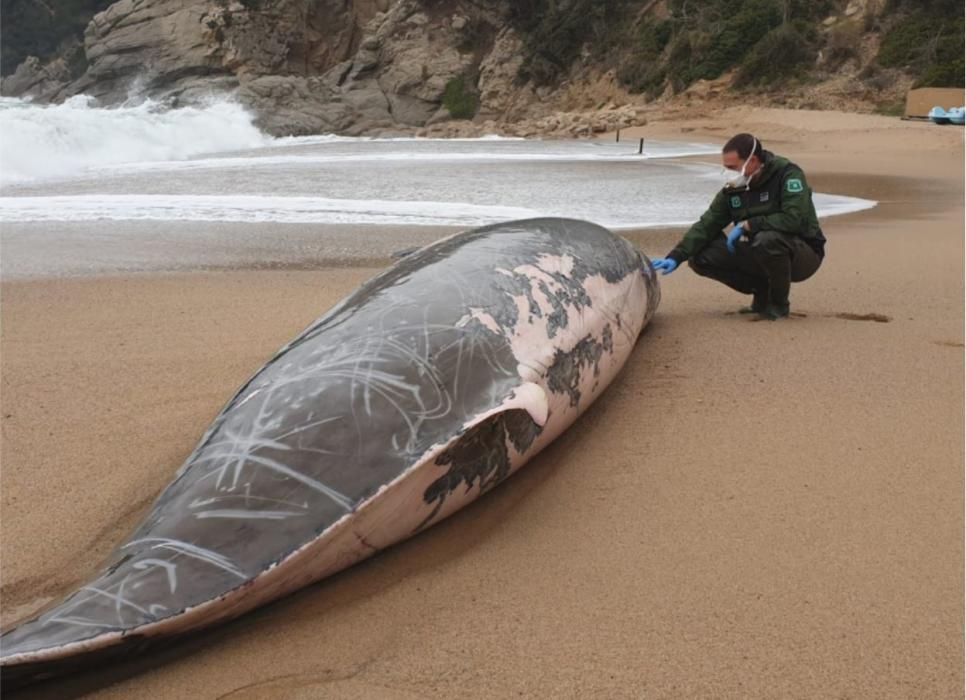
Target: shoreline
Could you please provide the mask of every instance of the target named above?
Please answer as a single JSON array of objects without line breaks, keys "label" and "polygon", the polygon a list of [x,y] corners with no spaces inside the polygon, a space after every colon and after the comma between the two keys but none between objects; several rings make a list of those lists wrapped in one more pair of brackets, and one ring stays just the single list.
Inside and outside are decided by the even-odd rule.
[{"label": "shoreline", "polygon": [[[136,233],[116,238],[111,246],[88,244],[98,239],[98,222],[83,223],[67,222],[58,226],[43,222],[19,222],[8,226],[2,241],[7,254],[0,273],[0,285],[60,279],[79,279],[135,275],[208,273],[268,270],[318,270],[348,268],[380,268],[392,265],[394,252],[422,246],[466,228],[446,225],[432,226],[353,224],[267,224],[216,222],[127,221],[117,223]],[[683,223],[612,229],[631,241],[652,258],[661,255],[689,226]],[[852,183],[854,190],[870,195],[890,197],[902,186],[887,177],[867,175]],[[821,222],[862,217],[874,220],[882,204],[878,199],[873,207],[821,217]],[[192,263],[185,262],[184,247],[192,251]],[[837,190],[836,195],[874,199]]]},{"label": "shoreline", "polygon": [[[252,223],[152,220],[109,221],[105,228],[99,221],[77,222],[10,222],[4,225],[2,243],[5,253],[0,280],[5,282],[110,275],[203,272],[270,269],[293,270],[313,270],[342,267],[379,267],[391,264],[394,251],[421,246],[465,227],[455,226],[344,224]],[[809,173],[814,190],[830,194],[879,201],[894,198],[900,188],[912,181],[873,173],[845,177],[829,168]],[[663,249],[670,233],[682,233],[690,223],[668,224],[614,229],[618,233],[636,242],[649,254],[654,244]],[[719,135],[711,131],[697,131],[692,127],[667,128],[659,126],[624,129],[633,138],[646,132],[649,138],[655,135],[664,143],[694,143],[696,138],[712,143]],[[695,155],[674,157],[671,161],[717,164],[717,156]],[[822,216],[823,221],[855,215],[861,211]],[[602,137],[597,141],[609,141],[613,134]]]},{"label": "shoreline", "polygon": [[[445,522],[332,578],[208,633],[180,642],[159,656],[27,690],[22,697],[232,697],[428,697],[747,696],[963,697],[963,134],[917,125],[876,134],[877,118],[848,120],[836,132],[829,116],[760,109],[665,126],[689,139],[730,132],[740,117],[775,151],[799,161],[816,190],[836,184],[881,202],[875,209],[824,219],[830,254],[816,278],[793,288],[793,319],[773,324],[747,322],[733,313],[744,299],[685,270],[662,278],[662,306],[615,383],[581,420],[511,480]],[[2,538],[3,623],[82,582],[139,519],[227,398],[278,348],[381,267],[327,267],[132,273],[2,281]],[[678,228],[627,235],[649,254],[663,255],[681,233]]]}]

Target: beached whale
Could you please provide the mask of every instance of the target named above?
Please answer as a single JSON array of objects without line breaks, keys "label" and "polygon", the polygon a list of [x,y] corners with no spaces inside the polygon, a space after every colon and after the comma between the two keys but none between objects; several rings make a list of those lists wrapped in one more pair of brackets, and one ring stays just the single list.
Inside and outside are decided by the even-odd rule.
[{"label": "beached whale", "polygon": [[96,658],[137,650],[154,640],[222,622],[338,571],[443,519],[510,475],[568,427],[615,377],[660,301],[658,282],[648,260],[624,239],[599,226],[576,220],[543,218],[489,226],[451,236],[411,254],[355,291],[283,348],[237,392],[221,412],[130,538],[119,546],[96,579],[0,637],[4,685],[58,674]]}]

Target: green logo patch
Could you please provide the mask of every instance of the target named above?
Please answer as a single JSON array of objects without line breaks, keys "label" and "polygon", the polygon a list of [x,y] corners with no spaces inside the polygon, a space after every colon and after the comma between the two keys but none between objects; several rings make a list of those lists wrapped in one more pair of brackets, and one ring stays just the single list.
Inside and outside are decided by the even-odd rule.
[{"label": "green logo patch", "polygon": [[738,196],[732,196],[730,204],[732,208],[741,208],[742,204],[742,199]]},{"label": "green logo patch", "polygon": [[798,193],[803,191],[803,184],[801,180],[797,178],[789,178],[786,183],[786,190],[791,193]]}]

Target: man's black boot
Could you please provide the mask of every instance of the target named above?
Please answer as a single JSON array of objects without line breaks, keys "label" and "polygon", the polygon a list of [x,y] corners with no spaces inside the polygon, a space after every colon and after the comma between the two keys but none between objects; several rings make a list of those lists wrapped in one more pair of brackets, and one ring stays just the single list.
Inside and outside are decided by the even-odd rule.
[{"label": "man's black boot", "polygon": [[759,292],[757,291],[753,293],[752,304],[749,306],[741,307],[738,312],[740,314],[762,314],[768,305],[768,298],[766,292]]},{"label": "man's black boot", "polygon": [[759,316],[764,320],[770,320],[774,321],[783,318],[787,318],[790,313],[790,304],[776,304],[768,303],[762,311],[759,312]]}]

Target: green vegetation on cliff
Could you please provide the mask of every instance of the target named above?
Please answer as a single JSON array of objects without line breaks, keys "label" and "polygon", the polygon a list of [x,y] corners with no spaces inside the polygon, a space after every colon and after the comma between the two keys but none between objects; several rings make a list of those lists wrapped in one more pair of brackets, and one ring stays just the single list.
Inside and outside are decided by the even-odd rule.
[{"label": "green vegetation on cliff", "polygon": [[539,86],[554,84],[568,70],[586,45],[590,45],[597,56],[620,42],[618,27],[625,17],[628,7],[634,4],[631,0],[612,0],[606,3],[593,0],[522,0],[509,4],[511,21],[521,32],[524,37],[526,54],[521,69],[521,78],[532,81]]},{"label": "green vegetation on cliff", "polygon": [[523,35],[526,53],[520,76],[542,86],[558,83],[582,56],[617,71],[619,80],[632,90],[657,95],[669,87],[678,92],[700,79],[712,80],[734,69],[738,88],[771,88],[792,81],[815,79],[820,55],[824,71],[834,70],[850,58],[856,58],[865,31],[882,34],[878,65],[906,70],[921,85],[963,85],[963,3],[959,0],[888,0],[884,6],[826,27],[822,22],[832,15],[843,13],[848,3],[842,0],[615,0],[603,4],[586,0],[528,0],[512,4],[511,20]]},{"label": "green vegetation on cliff", "polygon": [[466,80],[462,75],[450,80],[446,85],[442,101],[443,105],[454,119],[471,119],[476,113],[478,106],[478,97],[468,89]]},{"label": "green vegetation on cliff", "polygon": [[887,5],[895,12],[886,29],[878,56],[880,65],[907,69],[918,76],[917,86],[964,86],[964,32],[964,6],[962,0],[891,0]]},{"label": "green vegetation on cliff", "polygon": [[[615,70],[618,80],[630,90],[651,96],[684,90],[698,80],[713,80],[733,71],[738,90],[780,90],[785,86],[826,80],[844,68],[874,93],[891,85],[902,72],[921,86],[962,86],[964,82],[964,1],[960,0],[668,0],[502,0],[486,3],[488,12],[507,17],[524,41],[520,80],[552,87],[581,74],[574,69]],[[81,46],[85,27],[95,13],[108,7],[113,0],[0,0],[0,69],[7,76],[30,54],[45,62],[59,55],[72,76],[82,74],[87,64]],[[462,0],[416,0],[433,14],[467,14],[459,50],[484,56],[496,34],[494,20],[470,9],[475,3]],[[477,101],[471,73],[447,86],[444,104],[455,117],[470,117],[476,113]],[[268,0],[239,0],[244,7],[260,6]]]}]

